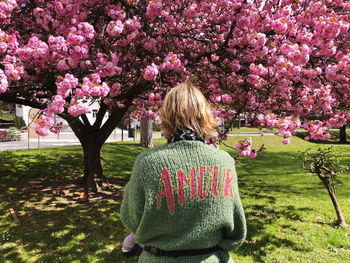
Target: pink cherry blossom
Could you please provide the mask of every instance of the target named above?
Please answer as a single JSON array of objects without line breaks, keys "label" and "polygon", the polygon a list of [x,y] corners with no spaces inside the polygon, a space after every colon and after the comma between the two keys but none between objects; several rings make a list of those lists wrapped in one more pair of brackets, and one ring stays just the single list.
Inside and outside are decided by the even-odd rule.
[{"label": "pink cherry blossom", "polygon": [[36,124],[34,127],[35,130],[37,134],[38,134],[41,136],[45,136],[49,135],[50,130],[49,129],[54,123],[53,119],[50,117],[48,117],[43,114],[41,114],[39,118],[36,120]]},{"label": "pink cherry blossom", "polygon": [[151,0],[148,5],[147,8],[146,16],[150,18],[152,20],[157,16],[159,16],[161,14],[162,2],[161,0]]},{"label": "pink cherry blossom", "polygon": [[63,112],[64,111],[64,107],[66,103],[66,102],[62,96],[60,95],[56,95],[52,97],[51,104],[47,107],[45,112],[47,117],[52,117],[53,114],[58,114]]},{"label": "pink cherry blossom", "polygon": [[153,62],[151,65],[147,66],[146,71],[145,69],[144,76],[143,74],[144,79],[148,80],[153,81],[155,80],[158,74],[158,68]]},{"label": "pink cherry blossom", "polygon": [[106,97],[110,90],[110,89],[107,83],[101,81],[100,76],[99,74],[95,73],[88,77],[83,78],[83,82],[81,88],[76,90],[76,94],[80,97],[89,96],[102,97]]},{"label": "pink cherry blossom", "polygon": [[284,144],[290,144],[290,139],[289,138],[285,138],[282,142]]},{"label": "pink cherry blossom", "polygon": [[76,78],[71,74],[67,73],[64,78],[60,81],[56,82],[57,90],[57,94],[61,95],[64,99],[65,98],[71,93],[73,88],[75,88],[78,84],[78,79]]},{"label": "pink cherry blossom", "polygon": [[251,150],[251,145],[250,141],[246,140],[242,140],[244,141],[240,141],[236,146],[236,149],[239,153],[240,156],[250,156],[251,154],[252,148]]},{"label": "pink cherry blossom", "polygon": [[252,159],[256,158],[257,154],[257,153],[256,149],[251,147],[251,141],[246,139],[241,141],[237,144],[236,145],[236,150],[238,151],[239,155],[239,156],[248,157]]},{"label": "pink cherry blossom", "polygon": [[[248,122],[271,130],[286,141],[301,127],[307,130],[309,139],[327,139],[331,127],[337,128],[345,124],[350,117],[344,107],[350,104],[350,55],[348,46],[350,25],[349,6],[346,1],[295,1],[289,0],[275,1],[165,1],[161,0],[114,2],[107,1],[39,0],[32,5],[24,1],[9,1],[0,1],[0,19],[4,26],[0,29],[0,96],[5,97],[16,94],[31,104],[46,108],[43,113],[47,118],[56,112],[65,115],[72,113],[77,119],[93,101],[107,107],[107,112],[139,118],[143,116],[154,118],[158,114],[164,93],[179,82],[192,81],[211,102],[215,119],[225,122],[227,126],[243,112]],[[225,133],[219,133],[218,140],[226,139]],[[252,149],[249,156],[255,156]],[[56,83],[57,89],[51,86]],[[69,103],[72,98],[75,102]]]},{"label": "pink cherry blossom", "polygon": [[3,70],[0,69],[0,93],[2,93],[6,91],[8,87],[8,81],[7,77],[3,71]]},{"label": "pink cherry blossom", "polygon": [[248,156],[252,159],[256,158],[257,154],[257,153],[256,149],[252,149],[250,155]]},{"label": "pink cherry blossom", "polygon": [[107,31],[110,36],[117,37],[122,33],[124,29],[124,25],[122,21],[118,20],[117,21],[113,21],[109,23],[107,27]]},{"label": "pink cherry blossom", "polygon": [[11,15],[12,10],[16,8],[17,7],[17,3],[16,0],[9,0],[5,1],[1,1],[0,4],[0,19],[2,19],[10,17]]},{"label": "pink cherry blossom", "polygon": [[170,52],[166,57],[164,61],[161,65],[160,67],[162,70],[169,71],[173,71],[180,72],[184,71],[184,68],[180,60],[177,55],[172,52]]},{"label": "pink cherry blossom", "polygon": [[7,131],[5,130],[0,130],[0,140],[5,139],[7,135]]},{"label": "pink cherry blossom", "polygon": [[85,114],[90,112],[89,107],[86,103],[82,103],[77,101],[74,99],[72,99],[68,108],[68,113],[73,116],[78,116],[82,114]]}]

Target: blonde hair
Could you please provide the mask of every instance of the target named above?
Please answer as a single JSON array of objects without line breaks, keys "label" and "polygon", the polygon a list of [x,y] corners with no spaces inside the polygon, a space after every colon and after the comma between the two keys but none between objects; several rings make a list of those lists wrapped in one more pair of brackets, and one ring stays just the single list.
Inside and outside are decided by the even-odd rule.
[{"label": "blonde hair", "polygon": [[168,139],[175,135],[178,130],[185,131],[186,128],[190,129],[195,132],[204,139],[209,139],[219,124],[213,117],[209,103],[199,89],[190,83],[181,83],[170,90],[166,95],[161,108],[160,117],[162,121],[160,125],[164,133],[164,137]]}]

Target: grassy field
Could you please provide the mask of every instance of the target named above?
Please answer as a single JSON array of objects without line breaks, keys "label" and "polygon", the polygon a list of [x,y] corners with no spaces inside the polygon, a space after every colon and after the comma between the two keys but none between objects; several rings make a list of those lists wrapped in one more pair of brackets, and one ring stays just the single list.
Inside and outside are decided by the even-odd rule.
[{"label": "grassy field", "polygon": [[[0,152],[0,262],[135,262],[137,260],[124,258],[120,250],[122,241],[127,233],[120,222],[118,213],[123,192],[123,186],[127,183],[134,160],[143,149],[133,142],[128,143],[106,144],[103,149],[105,174],[115,186],[115,191],[107,195],[93,197],[89,203],[79,203],[74,191],[79,193],[79,189],[75,188],[74,181],[82,175],[82,152],[80,147],[69,147],[24,151]],[[317,177],[300,170],[300,162],[297,157],[298,151],[317,145],[293,136],[291,145],[281,145],[281,137],[271,136],[263,137],[253,137],[253,146],[258,149],[263,143],[267,149],[266,154],[259,154],[255,160],[245,159],[237,159],[237,170],[239,178],[240,191],[248,222],[248,237],[242,247],[232,252],[235,262],[309,262],[350,262],[350,231],[337,227],[334,209],[326,191]],[[338,176],[336,183],[336,193],[346,219],[350,222],[350,178],[349,173]],[[350,167],[350,146],[335,145],[342,153],[344,164]],[[245,137],[229,137],[228,145],[234,146],[236,142]],[[70,189],[69,195],[54,195],[58,189]],[[19,223],[14,222],[9,211],[12,207],[19,219]],[[231,153],[236,154],[231,148],[221,147]],[[155,140],[156,145],[162,144],[165,140]]]},{"label": "grassy field", "polygon": [[5,113],[0,110],[0,119],[4,120],[5,121],[13,121],[15,117],[15,115],[13,114]]}]

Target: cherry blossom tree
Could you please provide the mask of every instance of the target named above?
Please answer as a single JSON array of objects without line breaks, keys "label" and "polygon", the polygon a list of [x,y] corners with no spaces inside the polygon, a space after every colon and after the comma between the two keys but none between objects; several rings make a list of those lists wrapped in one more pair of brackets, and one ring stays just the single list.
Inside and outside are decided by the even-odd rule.
[{"label": "cherry blossom tree", "polygon": [[[350,5],[349,1],[271,0],[244,0],[230,1],[218,0],[184,1],[154,0],[149,1],[135,0],[112,1],[108,0],[45,0],[8,0],[0,2],[1,29],[0,34],[0,100],[36,107],[42,110],[35,130],[44,137],[50,131],[59,132],[60,128],[53,120],[53,114],[57,114],[67,121],[82,144],[85,164],[84,181],[87,189],[99,190],[105,186],[101,160],[101,150],[105,141],[123,117],[156,119],[164,93],[176,83],[189,80],[197,84],[215,107],[214,115],[228,124],[219,136],[219,141],[225,139],[225,134],[236,117],[244,113],[250,121],[262,127],[275,128],[277,133],[284,137],[283,143],[289,143],[289,137],[301,126],[310,133],[306,138],[327,139],[330,126],[341,128],[349,118],[350,92],[350,54],[349,37]],[[86,116],[93,102],[101,103],[95,123],[89,123]],[[256,152],[247,141],[236,147],[241,155],[255,157]],[[101,122],[107,113],[109,119],[105,122]]]}]

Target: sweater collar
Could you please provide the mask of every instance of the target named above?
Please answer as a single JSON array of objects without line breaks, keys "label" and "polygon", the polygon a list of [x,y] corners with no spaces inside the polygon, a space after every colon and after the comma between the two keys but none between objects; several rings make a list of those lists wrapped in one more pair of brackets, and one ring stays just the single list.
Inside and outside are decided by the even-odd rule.
[{"label": "sweater collar", "polygon": [[190,129],[186,128],[185,131],[179,130],[178,130],[176,134],[169,139],[168,140],[167,142],[168,144],[173,142],[185,140],[194,140],[203,141],[201,142],[205,143],[205,140],[199,136],[196,132]]}]

